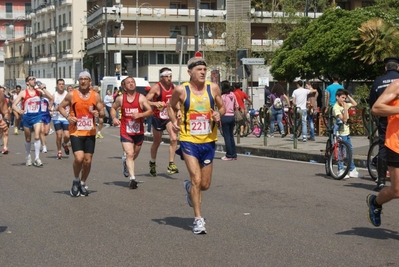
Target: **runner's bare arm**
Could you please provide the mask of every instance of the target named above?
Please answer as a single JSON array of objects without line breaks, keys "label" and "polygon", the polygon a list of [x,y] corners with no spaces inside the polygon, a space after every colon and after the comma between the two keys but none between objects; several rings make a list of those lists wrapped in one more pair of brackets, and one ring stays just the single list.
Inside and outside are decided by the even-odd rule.
[{"label": "runner's bare arm", "polygon": [[19,109],[17,105],[22,101],[24,97],[25,91],[21,91],[18,95],[14,102],[13,101],[12,109],[21,115],[23,114],[23,110]]},{"label": "runner's bare arm", "polygon": [[377,99],[372,108],[373,115],[388,117],[386,116],[399,114],[399,107],[397,106],[393,106],[389,105],[390,102],[398,98],[399,96],[399,79],[397,79],[391,83]]},{"label": "runner's bare arm", "polygon": [[73,117],[66,113],[65,107],[68,106],[70,106],[72,101],[73,92],[69,92],[65,97],[63,101],[59,104],[58,109],[59,113],[63,116],[69,121],[75,122],[77,121],[75,117]]}]

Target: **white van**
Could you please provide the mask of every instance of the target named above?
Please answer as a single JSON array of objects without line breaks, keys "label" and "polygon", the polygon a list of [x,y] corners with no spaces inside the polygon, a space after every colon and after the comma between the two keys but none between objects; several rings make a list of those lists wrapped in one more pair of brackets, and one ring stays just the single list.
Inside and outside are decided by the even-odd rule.
[{"label": "white van", "polygon": [[[115,86],[119,90],[121,85],[121,81],[127,77],[129,76],[121,76],[119,80],[116,76],[105,76],[101,81],[101,95],[103,100],[104,98],[107,90],[111,90],[112,94],[114,91]],[[135,77],[136,87],[136,91],[140,93],[145,95],[147,94],[146,87],[150,87],[150,85],[148,81],[143,78],[137,77]]]}]

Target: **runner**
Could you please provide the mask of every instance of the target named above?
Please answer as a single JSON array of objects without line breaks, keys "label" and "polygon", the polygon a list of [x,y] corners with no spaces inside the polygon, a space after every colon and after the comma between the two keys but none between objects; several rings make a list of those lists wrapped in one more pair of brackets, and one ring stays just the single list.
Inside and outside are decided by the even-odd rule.
[{"label": "runner", "polygon": [[[95,118],[104,116],[103,106],[99,94],[91,90],[90,91],[91,79],[91,74],[87,71],[82,71],[79,75],[79,88],[68,93],[65,98],[60,104],[58,109],[61,115],[65,117],[69,122],[69,128],[70,136],[74,158],[73,166],[74,178],[71,190],[70,191],[71,196],[76,197],[81,195],[88,196],[89,194],[85,184],[90,172],[93,154],[95,149],[96,136]],[[67,106],[71,106],[69,115],[66,111]]]},{"label": "runner", "polygon": [[179,172],[174,162],[175,156],[175,152],[177,148],[177,132],[172,129],[172,125],[167,112],[167,106],[173,93],[174,85],[172,82],[172,72],[170,68],[163,67],[165,68],[160,69],[160,81],[151,88],[146,97],[150,104],[154,109],[152,118],[153,132],[153,141],[150,152],[151,154],[151,158],[149,163],[150,171],[150,175],[154,177],[157,176],[156,167],[156,162],[157,152],[162,140],[163,131],[166,129],[170,137],[169,156],[169,164],[166,171],[170,174],[174,174]]},{"label": "runner", "polygon": [[[129,184],[129,189],[137,189],[137,182],[135,178],[135,171],[134,169],[135,165],[134,161],[139,155],[144,138],[144,118],[151,116],[152,112],[151,108],[145,96],[137,92],[136,91],[136,84],[134,78],[129,76],[124,81],[123,85],[124,89],[124,93],[117,97],[110,110],[113,125],[116,126],[120,125],[120,140],[124,151],[126,155],[126,165],[128,170],[130,183]],[[116,117],[117,112],[120,107],[122,114],[120,122]]]},{"label": "runner", "polygon": [[1,153],[4,154],[8,154],[8,137],[10,122],[10,112],[8,100],[5,96],[5,88],[1,86],[0,87],[0,134],[3,138],[3,149]]},{"label": "runner", "polygon": [[[201,191],[209,189],[211,182],[213,163],[216,147],[215,143],[217,140],[217,123],[225,113],[225,109],[221,95],[220,89],[217,84],[205,81],[207,68],[206,63],[201,54],[197,52],[196,57],[192,58],[188,61],[188,73],[190,77],[190,82],[177,86],[173,93],[172,97],[168,106],[168,110],[174,132],[180,130],[180,147],[177,152],[184,160],[190,175],[191,181],[185,180],[184,185],[187,194],[186,199],[188,204],[194,208],[194,217],[193,234],[206,234],[205,222],[201,215],[201,202],[202,196]],[[214,111],[217,106],[218,111]]]},{"label": "runner", "polygon": [[[39,167],[43,166],[42,162],[39,157],[40,155],[40,136],[42,125],[41,102],[41,98],[43,95],[52,101],[52,97],[46,88],[41,89],[36,87],[36,78],[32,76],[28,76],[25,81],[26,81],[27,86],[26,90],[20,92],[14,102],[12,108],[20,115],[22,115],[22,122],[24,129],[25,138],[26,160],[26,166],[32,166],[31,154],[30,156],[31,146],[32,128],[34,132],[34,137],[35,159],[33,163],[34,166]],[[18,107],[18,104],[22,101],[23,110]]]},{"label": "runner", "polygon": [[[53,112],[52,118],[55,131],[56,131],[56,137],[57,155],[57,159],[61,159],[62,157],[61,147],[63,147],[65,154],[68,155],[70,154],[68,144],[70,139],[69,128],[69,121],[63,116],[59,112],[59,105],[64,99],[68,93],[65,89],[65,81],[62,79],[57,79],[57,86],[56,91],[53,96],[53,100],[51,104]],[[66,105],[65,109],[67,116],[69,113],[70,107]],[[68,88],[73,88],[72,86],[68,86]]]},{"label": "runner", "polygon": [[[51,115],[49,110],[50,102],[46,97],[42,96],[41,98],[41,102],[42,124],[40,138],[42,147],[42,151],[43,153],[47,153],[47,149],[45,137],[49,134],[50,130],[50,127]],[[40,83],[39,88],[43,90],[45,88],[46,88],[45,84]]]}]

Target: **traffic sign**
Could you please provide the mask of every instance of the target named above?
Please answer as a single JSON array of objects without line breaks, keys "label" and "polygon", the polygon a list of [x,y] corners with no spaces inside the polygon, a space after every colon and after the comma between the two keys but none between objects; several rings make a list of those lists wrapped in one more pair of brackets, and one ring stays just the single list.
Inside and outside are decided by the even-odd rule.
[{"label": "traffic sign", "polygon": [[243,64],[246,65],[264,65],[265,63],[265,62],[264,58],[243,58],[241,59]]}]

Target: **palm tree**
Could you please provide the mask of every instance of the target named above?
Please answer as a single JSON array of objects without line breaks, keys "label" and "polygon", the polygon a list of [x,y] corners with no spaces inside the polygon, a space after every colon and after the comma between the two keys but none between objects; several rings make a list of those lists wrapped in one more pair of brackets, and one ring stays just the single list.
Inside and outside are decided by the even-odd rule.
[{"label": "palm tree", "polygon": [[373,18],[361,24],[362,25],[358,28],[359,36],[351,39],[357,44],[353,51],[354,55],[353,59],[358,59],[366,64],[372,65],[377,62],[381,62],[384,58],[399,54],[399,32],[398,28],[385,22],[382,18]]}]

